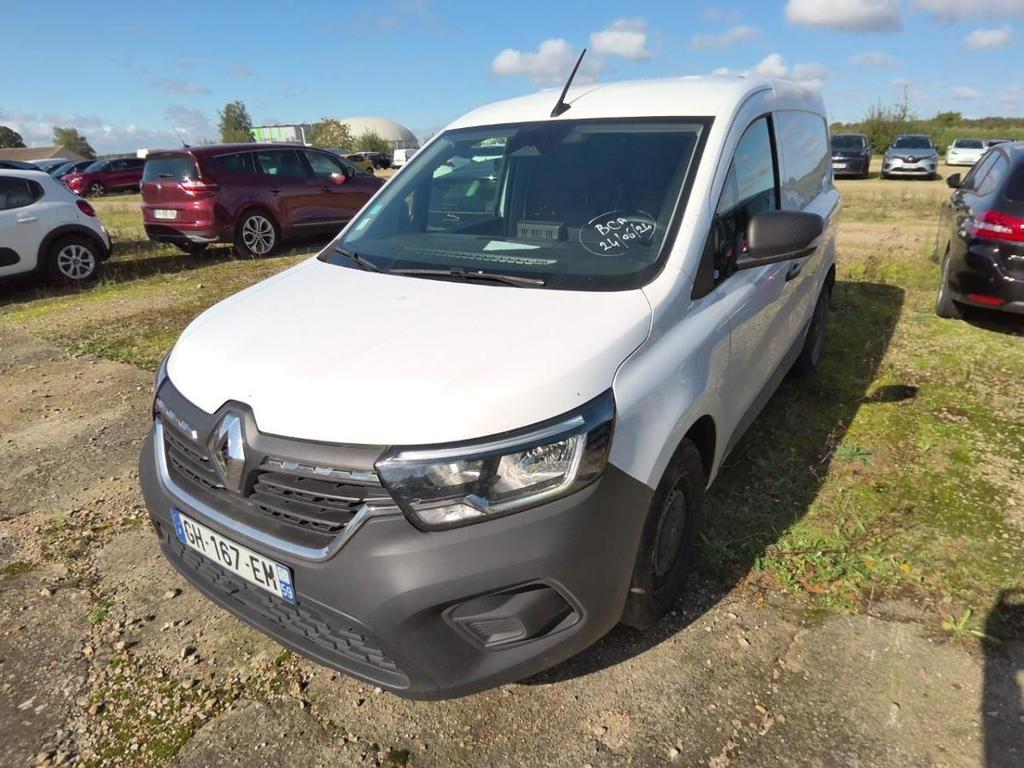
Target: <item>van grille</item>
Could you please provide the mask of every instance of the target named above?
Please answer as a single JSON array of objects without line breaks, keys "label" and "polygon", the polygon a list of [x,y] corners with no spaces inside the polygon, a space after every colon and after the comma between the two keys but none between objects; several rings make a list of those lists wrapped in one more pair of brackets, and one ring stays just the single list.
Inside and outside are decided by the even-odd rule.
[{"label": "van grille", "polygon": [[363,506],[390,506],[394,503],[374,472],[305,464],[274,456],[265,456],[257,467],[247,471],[240,494],[227,490],[205,447],[194,442],[180,431],[170,420],[164,420],[164,448],[169,472],[175,482],[188,491],[219,498],[228,506],[243,503],[248,510],[293,528],[330,536],[340,533]]}]

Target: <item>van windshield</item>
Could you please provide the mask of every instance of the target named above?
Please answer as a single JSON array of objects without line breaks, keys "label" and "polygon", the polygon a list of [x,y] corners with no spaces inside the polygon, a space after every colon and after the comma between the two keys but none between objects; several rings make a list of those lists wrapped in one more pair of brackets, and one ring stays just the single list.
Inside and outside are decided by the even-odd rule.
[{"label": "van windshield", "polygon": [[699,162],[700,140],[711,121],[667,118],[654,120],[563,120],[449,130],[420,152],[374,203],[357,216],[336,246],[342,250],[325,254],[324,260],[347,267],[370,264],[386,271],[429,270],[422,276],[446,279],[474,279],[477,273],[525,279],[518,283],[570,290],[624,290],[643,286],[659,271],[674,225],[684,206],[686,182]]}]

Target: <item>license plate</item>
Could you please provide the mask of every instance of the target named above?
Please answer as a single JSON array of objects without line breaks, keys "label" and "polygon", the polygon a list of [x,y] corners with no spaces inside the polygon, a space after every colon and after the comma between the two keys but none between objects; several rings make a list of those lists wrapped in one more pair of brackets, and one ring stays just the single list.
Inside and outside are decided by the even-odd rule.
[{"label": "license plate", "polygon": [[836,162],[834,163],[833,164],[833,168],[839,170],[846,169],[848,165],[844,162]]},{"label": "license plate", "polygon": [[297,603],[290,569],[222,536],[204,525],[191,519],[176,509],[171,509],[172,515],[177,536],[181,543],[249,582],[291,603]]},{"label": "license plate", "polygon": [[154,217],[157,219],[161,219],[166,220],[171,219],[175,219],[178,211],[171,209],[155,209],[154,212]]}]

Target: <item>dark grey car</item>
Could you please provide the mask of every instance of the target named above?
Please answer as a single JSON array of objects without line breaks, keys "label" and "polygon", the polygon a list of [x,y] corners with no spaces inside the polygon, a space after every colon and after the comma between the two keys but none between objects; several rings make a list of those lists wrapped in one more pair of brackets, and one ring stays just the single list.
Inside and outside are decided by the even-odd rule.
[{"label": "dark grey car", "polygon": [[921,177],[932,179],[937,177],[939,157],[937,150],[929,135],[901,135],[896,138],[891,146],[886,150],[883,161],[882,178],[903,177]]}]

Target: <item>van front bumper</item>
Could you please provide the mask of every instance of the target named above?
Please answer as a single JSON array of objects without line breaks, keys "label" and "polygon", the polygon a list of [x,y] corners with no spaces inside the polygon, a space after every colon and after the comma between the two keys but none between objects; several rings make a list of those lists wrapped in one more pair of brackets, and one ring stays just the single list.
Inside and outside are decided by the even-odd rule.
[{"label": "van front bumper", "polygon": [[[142,450],[140,473],[144,495],[164,555],[194,586],[218,604],[291,649],[315,661],[408,698],[435,699],[465,695],[533,675],[576,654],[606,634],[620,620],[652,490],[610,464],[601,480],[576,494],[524,512],[447,531],[421,532],[397,510],[368,518],[328,557],[311,561],[276,549],[203,513],[202,506],[171,492],[163,479],[151,431]],[[295,606],[246,583],[177,541],[170,510],[177,509],[227,537],[291,568],[297,600]],[[516,626],[529,628],[529,636],[509,642],[501,640]]]}]

